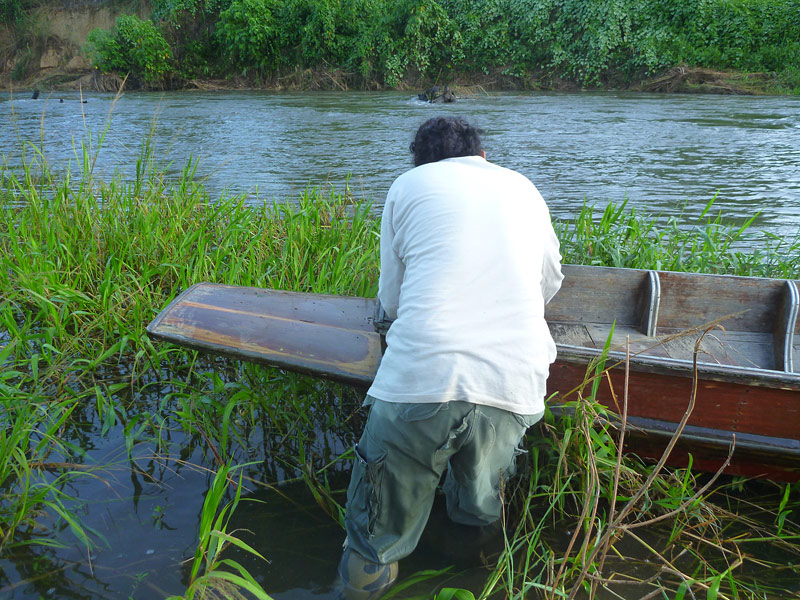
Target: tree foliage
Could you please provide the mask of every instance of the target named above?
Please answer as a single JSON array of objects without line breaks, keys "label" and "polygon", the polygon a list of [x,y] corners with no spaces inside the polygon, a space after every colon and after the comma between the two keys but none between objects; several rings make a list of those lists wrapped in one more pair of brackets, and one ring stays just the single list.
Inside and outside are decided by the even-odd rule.
[{"label": "tree foliage", "polygon": [[[295,69],[318,68],[344,71],[363,84],[373,82],[391,86],[448,78],[451,73],[498,73],[522,79],[535,77],[537,81],[568,80],[584,86],[607,85],[634,81],[679,64],[720,69],[792,73],[800,81],[800,0],[391,0],[153,0],[152,41],[160,30],[177,59],[177,74],[184,77],[237,74],[261,77],[279,76]],[[146,81],[155,75],[153,62],[125,48],[119,22],[116,31],[105,38],[117,41],[98,44],[101,68],[131,69]]]},{"label": "tree foliage", "polygon": [[87,40],[90,51],[94,58],[96,66],[104,71],[117,71],[131,76],[135,80],[139,80],[148,86],[155,86],[160,84],[172,69],[171,62],[171,50],[159,29],[149,20],[144,20],[132,15],[124,15],[117,18],[114,30],[94,29],[89,35]]},{"label": "tree foliage", "polygon": [[0,0],[0,22],[7,24],[14,24],[23,16],[24,6],[23,0]]}]

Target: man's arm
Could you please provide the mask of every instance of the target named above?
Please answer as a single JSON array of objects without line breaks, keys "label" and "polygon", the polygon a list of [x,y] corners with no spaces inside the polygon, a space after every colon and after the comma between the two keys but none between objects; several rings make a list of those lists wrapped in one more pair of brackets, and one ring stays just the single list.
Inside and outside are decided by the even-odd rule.
[{"label": "man's arm", "polygon": [[561,265],[560,244],[550,223],[548,214],[548,220],[545,235],[541,284],[543,296],[546,304],[553,298],[560,288],[564,276],[561,270]]},{"label": "man's arm", "polygon": [[392,216],[393,204],[388,197],[383,212],[381,225],[380,258],[381,264],[380,271],[378,297],[387,317],[391,319],[396,319],[399,302],[400,291],[405,269],[405,265],[395,251],[394,246],[395,235]]}]

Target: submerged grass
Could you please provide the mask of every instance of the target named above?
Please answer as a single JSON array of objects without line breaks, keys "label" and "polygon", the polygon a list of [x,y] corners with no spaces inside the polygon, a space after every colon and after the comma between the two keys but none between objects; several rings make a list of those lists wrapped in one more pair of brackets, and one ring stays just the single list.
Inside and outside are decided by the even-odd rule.
[{"label": "submerged grass", "polygon": [[[199,542],[181,597],[231,597],[243,592],[267,597],[250,576],[220,553],[226,543],[246,549],[238,535],[225,529],[244,486],[270,485],[291,479],[305,480],[322,510],[341,521],[343,496],[329,478],[348,469],[348,443],[360,428],[359,395],[344,387],[253,365],[209,358],[172,346],[151,343],[143,327],[179,292],[200,281],[363,296],[376,294],[379,226],[368,206],[347,194],[310,188],[297,201],[270,205],[241,195],[211,199],[194,179],[196,163],[189,163],[178,180],[170,183],[152,163],[149,143],[145,142],[133,181],[94,179],[90,151],[82,149],[80,173],[55,175],[33,147],[23,171],[0,170],[0,524],[0,557],[18,565],[56,544],[81,544],[91,564],[91,549],[103,536],[85,528],[70,510],[70,480],[95,476],[86,462],[86,430],[121,440],[134,478],[146,481],[156,463],[184,464],[191,455],[207,473],[208,490],[200,521]],[[635,597],[619,590],[638,584],[637,597],[767,598],[781,586],[761,584],[754,572],[769,561],[750,555],[755,545],[778,547],[784,556],[798,554],[798,487],[727,479],[708,488],[689,470],[659,472],[617,452],[620,441],[594,397],[604,372],[600,365],[573,403],[573,417],[547,421],[530,440],[529,468],[507,500],[506,549],[487,574],[481,597],[576,597],[582,594]],[[571,222],[556,223],[566,262],[800,278],[800,242],[768,238],[743,250],[752,222],[730,226],[721,216],[709,217],[713,203],[693,227],[636,213],[623,204],[607,206],[598,217],[589,205]],[[736,498],[737,491],[748,486],[762,494],[756,507]],[[0,564],[0,591],[22,587]],[[340,431],[344,443],[320,444],[328,431]],[[439,597],[465,597],[472,592],[448,587]],[[638,546],[632,569],[626,546]]]}]

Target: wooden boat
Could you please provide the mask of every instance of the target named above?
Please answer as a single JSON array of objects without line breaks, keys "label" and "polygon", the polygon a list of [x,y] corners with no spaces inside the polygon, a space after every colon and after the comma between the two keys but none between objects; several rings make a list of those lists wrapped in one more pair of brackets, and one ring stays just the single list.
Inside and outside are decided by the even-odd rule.
[{"label": "wooden boat", "polygon": [[[565,265],[563,287],[547,308],[546,317],[558,348],[558,359],[551,369],[548,385],[556,403],[576,398],[565,397],[584,382],[588,365],[610,343],[605,365],[624,363],[626,344],[630,352],[627,403],[627,449],[647,458],[658,458],[686,411],[693,391],[695,345],[698,341],[695,406],[670,458],[670,464],[684,464],[691,452],[695,469],[715,471],[725,462],[735,434],[735,447],[728,473],[790,481],[800,479],[800,301],[797,281]],[[150,323],[147,330],[152,337],[200,350],[288,369],[366,387],[374,376],[382,355],[382,334],[388,326],[375,299],[299,293],[201,283],[183,292]],[[604,378],[596,398],[615,412],[621,412],[626,370],[617,364]],[[720,325],[702,333],[716,321]]]}]

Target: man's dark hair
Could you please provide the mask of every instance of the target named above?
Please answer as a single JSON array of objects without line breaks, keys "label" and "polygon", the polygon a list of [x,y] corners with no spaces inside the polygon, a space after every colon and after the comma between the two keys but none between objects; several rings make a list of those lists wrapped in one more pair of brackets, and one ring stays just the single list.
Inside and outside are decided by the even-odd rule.
[{"label": "man's dark hair", "polygon": [[415,166],[426,164],[449,158],[480,155],[482,147],[479,135],[482,131],[468,124],[466,120],[461,117],[436,117],[430,119],[421,125],[417,131],[414,140],[410,146]]}]

